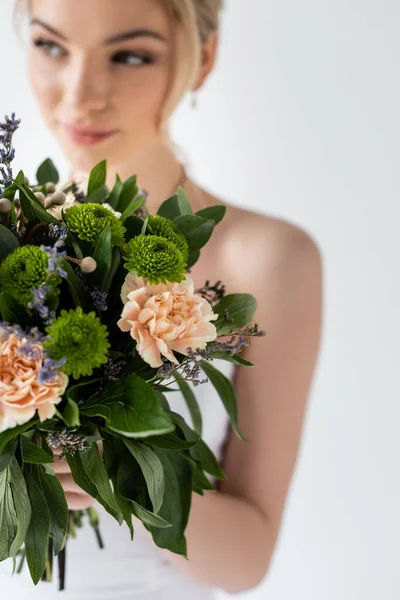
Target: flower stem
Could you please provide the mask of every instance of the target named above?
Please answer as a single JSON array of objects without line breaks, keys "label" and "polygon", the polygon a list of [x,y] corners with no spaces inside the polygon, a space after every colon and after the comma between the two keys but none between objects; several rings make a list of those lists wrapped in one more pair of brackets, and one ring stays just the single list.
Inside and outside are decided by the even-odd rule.
[{"label": "flower stem", "polygon": [[21,551],[21,555],[19,563],[16,571],[18,575],[19,574],[20,574],[24,565],[26,557],[26,550],[24,549]]},{"label": "flower stem", "polygon": [[60,553],[58,556],[59,581],[59,591],[63,591],[65,588],[65,581],[66,559],[66,547],[64,547],[64,548]]}]

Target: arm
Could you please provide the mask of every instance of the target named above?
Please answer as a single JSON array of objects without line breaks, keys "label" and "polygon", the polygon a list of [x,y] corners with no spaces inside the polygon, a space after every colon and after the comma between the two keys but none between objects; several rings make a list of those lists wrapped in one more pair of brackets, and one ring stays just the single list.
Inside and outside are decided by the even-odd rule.
[{"label": "arm", "polygon": [[268,256],[268,263],[262,268],[259,262],[251,275],[253,281],[243,291],[252,291],[259,301],[259,308],[256,320],[267,332],[267,337],[254,340],[243,356],[257,366],[251,369],[240,368],[237,375],[236,388],[238,399],[240,427],[248,442],[242,442],[233,434],[228,441],[223,464],[228,480],[220,484],[218,493],[206,492],[204,497],[194,494],[192,511],[186,533],[190,562],[167,551],[163,551],[170,561],[191,577],[208,584],[217,586],[231,593],[239,593],[255,587],[263,580],[268,569],[277,539],[287,493],[297,456],[307,398],[310,390],[320,342],[322,305],[322,268],[320,254],[313,241],[302,230],[292,229],[273,252],[270,246],[258,255],[252,247],[252,256]]},{"label": "arm", "polygon": [[[265,266],[256,261],[243,262],[243,257],[236,257],[235,264],[243,267],[238,269],[239,276],[247,272],[248,281],[239,280],[232,283],[232,289],[245,292],[252,291],[259,301],[259,308],[256,320],[267,330],[266,338],[256,339],[242,355],[256,365],[253,369],[239,369],[235,383],[238,399],[240,427],[248,442],[241,442],[234,434],[229,437],[223,464],[228,480],[220,484],[218,493],[206,492],[204,496],[193,494],[192,509],[186,533],[189,561],[166,550],[159,550],[170,562],[193,579],[236,593],[251,589],[260,583],[268,570],[279,530],[286,497],[297,455],[305,408],[312,380],[320,342],[322,303],[322,268],[320,255],[316,246],[302,231],[292,229],[279,243],[269,247],[251,248],[251,256],[268,256]],[[58,463],[55,469],[66,491],[70,508],[83,508],[91,505],[94,501],[75,485],[66,464]],[[134,519],[135,525],[150,535],[138,519]],[[254,271],[248,266],[254,263]]]}]

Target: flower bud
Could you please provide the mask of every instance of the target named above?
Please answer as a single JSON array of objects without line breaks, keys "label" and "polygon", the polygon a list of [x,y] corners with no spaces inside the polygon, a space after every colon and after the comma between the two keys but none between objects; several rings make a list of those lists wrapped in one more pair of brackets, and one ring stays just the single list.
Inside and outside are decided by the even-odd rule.
[{"label": "flower bud", "polygon": [[80,261],[80,266],[81,270],[85,273],[91,273],[95,271],[97,267],[97,262],[91,257],[86,257]]},{"label": "flower bud", "polygon": [[45,204],[46,198],[42,192],[36,192],[35,195],[36,197],[41,203],[43,205]]},{"label": "flower bud", "polygon": [[46,204],[46,208],[49,208],[53,206],[62,206],[64,205],[66,201],[66,197],[65,193],[61,192],[58,192],[53,194],[49,199],[48,197]]},{"label": "flower bud", "polygon": [[56,187],[54,183],[52,183],[50,182],[46,184],[46,189],[47,193],[55,193],[56,191]]},{"label": "flower bud", "polygon": [[0,213],[3,214],[7,214],[11,211],[12,205],[10,200],[6,198],[2,198],[1,200],[0,198]]}]

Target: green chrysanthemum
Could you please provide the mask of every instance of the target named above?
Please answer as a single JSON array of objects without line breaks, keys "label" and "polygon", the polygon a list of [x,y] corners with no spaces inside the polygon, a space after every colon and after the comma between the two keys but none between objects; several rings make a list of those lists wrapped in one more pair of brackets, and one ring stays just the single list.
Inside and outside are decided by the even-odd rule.
[{"label": "green chrysanthemum", "polygon": [[189,255],[189,248],[188,243],[184,235],[174,223],[165,217],[157,216],[151,216],[149,217],[147,234],[149,234],[165,238],[175,244],[181,252],[186,262],[187,262]]},{"label": "green chrysanthemum", "polygon": [[90,242],[96,242],[108,224],[111,228],[111,242],[113,246],[122,244],[124,240],[124,236],[126,229],[118,218],[109,209],[99,204],[91,203],[84,204],[73,206],[66,210],[64,215],[66,224],[72,233],[76,233],[80,239]]},{"label": "green chrysanthemum", "polygon": [[107,326],[103,325],[94,312],[84,313],[80,306],[74,310],[62,310],[60,316],[46,329],[50,339],[44,344],[52,359],[59,360],[65,357],[66,362],[62,369],[67,375],[72,375],[76,380],[81,376],[91,376],[94,369],[107,362],[109,346]]},{"label": "green chrysanthemum", "polygon": [[129,271],[134,271],[138,276],[148,279],[149,283],[154,284],[170,282],[181,282],[185,277],[186,260],[177,246],[172,242],[163,237],[155,236],[144,236],[140,235],[132,239],[124,247],[126,261],[125,266]]},{"label": "green chrysanthemum", "polygon": [[16,249],[12,254],[7,256],[0,266],[0,288],[5,292],[13,297],[22,304],[26,305],[33,300],[32,290],[37,288],[48,279],[48,256],[41,248],[36,246],[27,245]]}]

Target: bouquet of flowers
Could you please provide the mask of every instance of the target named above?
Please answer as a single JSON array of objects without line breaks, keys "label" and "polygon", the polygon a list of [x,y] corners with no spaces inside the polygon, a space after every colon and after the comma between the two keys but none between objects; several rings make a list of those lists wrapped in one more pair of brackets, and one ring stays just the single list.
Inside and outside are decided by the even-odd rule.
[{"label": "bouquet of flowers", "polygon": [[[10,164],[13,159],[12,136],[20,124],[13,114],[0,124],[0,304],[0,562],[11,557],[18,571],[26,559],[34,583],[51,578],[53,557],[59,557],[60,589],[64,588],[65,547],[69,536],[87,517],[102,545],[96,511],[69,511],[62,488],[51,467],[55,448],[68,463],[76,483],[104,507],[119,523],[128,525],[133,540],[133,516],[141,520],[158,546],[187,557],[185,534],[193,494],[215,489],[208,476],[220,479],[226,478],[216,458],[202,438],[202,417],[192,386],[209,379],[218,392],[236,435],[243,439],[238,427],[236,398],[232,383],[211,364],[215,357],[245,367],[252,365],[238,355],[250,336],[265,335],[253,321],[257,301],[248,294],[226,295],[222,282],[196,289],[189,273],[226,210],[223,206],[210,207],[194,214],[182,188],[161,205],[156,216],[148,213],[145,193],[139,192],[134,175],[124,182],[117,176],[113,190],[106,187],[106,161],[99,163],[90,174],[87,191],[82,192],[74,182],[63,187],[53,163],[48,159],[39,167],[35,184],[31,186],[21,170],[14,178]],[[189,407],[192,425],[170,409],[167,397],[171,389],[180,390]]]}]

